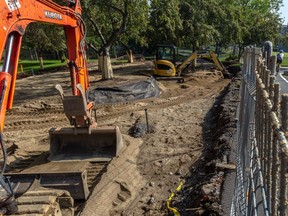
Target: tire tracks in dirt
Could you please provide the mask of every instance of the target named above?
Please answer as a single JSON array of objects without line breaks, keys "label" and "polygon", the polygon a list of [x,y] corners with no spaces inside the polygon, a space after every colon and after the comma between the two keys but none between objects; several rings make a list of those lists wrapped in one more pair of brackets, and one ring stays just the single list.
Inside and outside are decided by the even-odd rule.
[{"label": "tire tracks in dirt", "polygon": [[[160,98],[146,99],[134,101],[120,103],[116,103],[107,105],[96,105],[94,109],[96,112],[97,120],[100,121],[109,120],[132,112],[139,111],[146,109],[159,109],[181,104],[201,97],[202,98],[213,96],[216,92],[221,90],[213,88],[208,92],[204,95],[201,92],[197,94],[193,93],[193,89],[189,90],[185,92],[180,95],[168,98]],[[40,131],[47,130],[53,127],[60,127],[67,126],[67,119],[64,114],[63,110],[56,108],[51,108],[44,111],[39,111],[35,110],[29,111],[22,111],[18,109],[12,111],[7,114],[7,118],[5,126],[5,133],[11,135],[25,129],[25,131]]]}]

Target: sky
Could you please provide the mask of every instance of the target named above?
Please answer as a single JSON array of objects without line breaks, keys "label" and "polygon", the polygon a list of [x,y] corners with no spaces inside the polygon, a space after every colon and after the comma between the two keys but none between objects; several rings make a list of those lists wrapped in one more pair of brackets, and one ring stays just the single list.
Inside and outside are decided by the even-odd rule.
[{"label": "sky", "polygon": [[288,22],[288,0],[283,0],[283,5],[285,6],[281,7],[280,11],[281,15],[281,16],[285,21],[284,20],[284,24],[287,24]]}]

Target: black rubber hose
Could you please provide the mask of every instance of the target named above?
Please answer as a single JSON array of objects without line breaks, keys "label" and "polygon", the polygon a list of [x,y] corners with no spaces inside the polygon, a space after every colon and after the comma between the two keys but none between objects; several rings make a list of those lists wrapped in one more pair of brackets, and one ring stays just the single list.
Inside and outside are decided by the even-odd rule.
[{"label": "black rubber hose", "polygon": [[3,176],[4,173],[6,168],[7,162],[7,153],[6,148],[4,142],[3,135],[4,134],[0,133],[0,142],[3,155],[3,166],[0,172],[0,177]]}]

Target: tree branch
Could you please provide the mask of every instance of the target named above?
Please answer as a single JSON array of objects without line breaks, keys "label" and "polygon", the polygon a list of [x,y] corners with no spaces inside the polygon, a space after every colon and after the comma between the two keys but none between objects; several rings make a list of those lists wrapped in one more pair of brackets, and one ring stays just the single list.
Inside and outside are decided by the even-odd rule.
[{"label": "tree branch", "polygon": [[87,42],[88,46],[89,47],[99,55],[100,55],[100,51],[95,47],[92,45],[94,44],[88,43]]},{"label": "tree branch", "polygon": [[119,40],[118,41],[119,43],[124,46],[126,50],[130,49],[128,45]]},{"label": "tree branch", "polygon": [[97,23],[95,22],[94,21],[90,16],[89,19],[96,31],[100,37],[100,38],[102,42],[102,44],[106,44],[106,41]]},{"label": "tree branch", "polygon": [[126,32],[128,20],[128,3],[126,0],[124,3],[124,13],[123,11],[121,12],[122,16],[122,21],[121,25],[119,29],[115,29],[111,34],[109,38],[106,43],[106,47],[110,47],[117,39],[118,36]]}]

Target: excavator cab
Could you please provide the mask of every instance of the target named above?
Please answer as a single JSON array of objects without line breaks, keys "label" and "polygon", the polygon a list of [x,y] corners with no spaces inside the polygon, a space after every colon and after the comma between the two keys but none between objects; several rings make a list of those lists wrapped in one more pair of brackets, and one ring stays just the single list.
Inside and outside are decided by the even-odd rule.
[{"label": "excavator cab", "polygon": [[176,54],[178,54],[178,50],[177,47],[168,45],[157,45],[156,57],[156,61],[159,60],[166,60],[172,62],[174,64],[176,64]]},{"label": "excavator cab", "polygon": [[177,47],[170,45],[157,45],[156,54],[155,66],[154,73],[155,76],[166,77],[175,77],[176,73],[176,67],[175,69],[176,59],[176,55],[178,51]]}]

